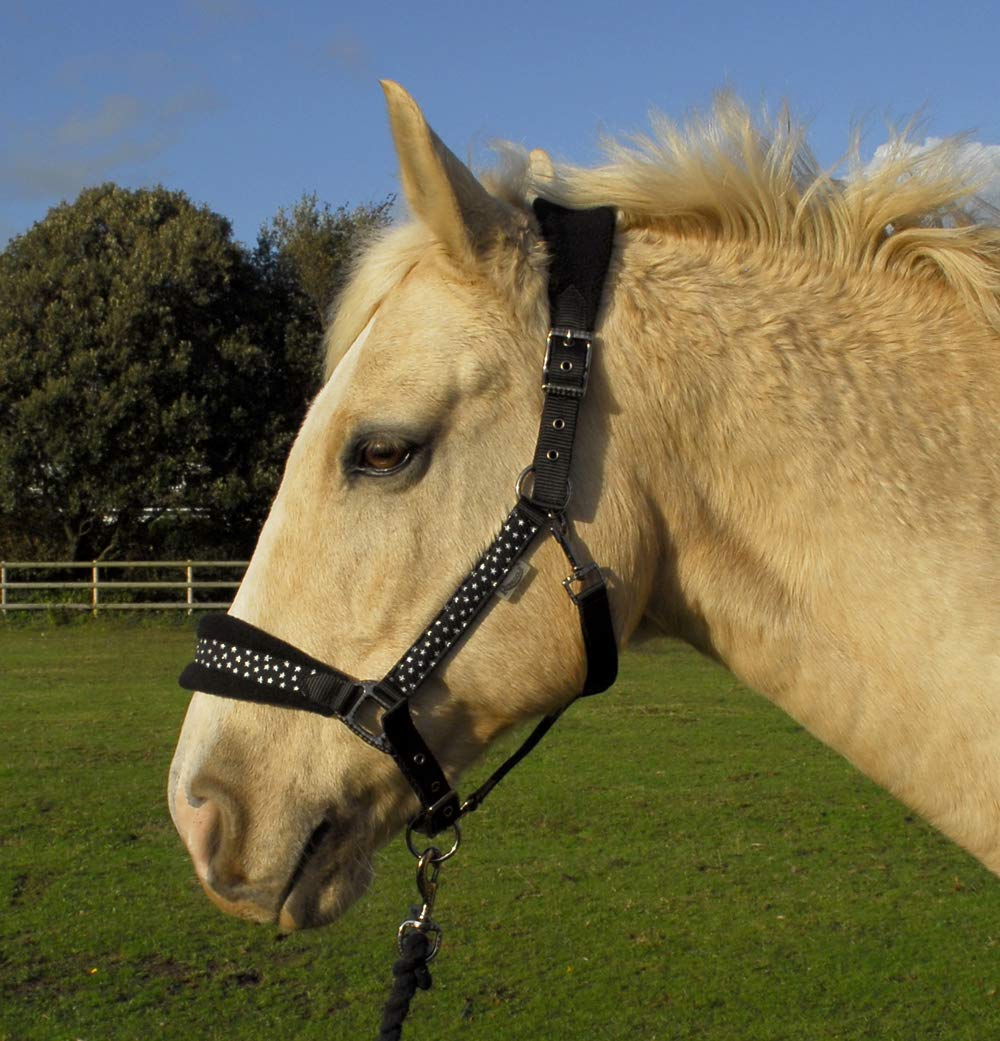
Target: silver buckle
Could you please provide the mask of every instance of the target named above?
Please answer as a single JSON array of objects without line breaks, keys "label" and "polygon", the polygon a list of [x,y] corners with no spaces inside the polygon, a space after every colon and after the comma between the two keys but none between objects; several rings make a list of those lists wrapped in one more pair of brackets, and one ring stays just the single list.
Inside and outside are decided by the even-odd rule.
[{"label": "silver buckle", "polygon": [[382,718],[384,714],[399,705],[401,697],[390,691],[386,691],[382,681],[363,681],[356,684],[349,693],[358,692],[353,698],[342,698],[339,706],[332,706],[337,717],[368,743],[384,751],[385,736],[382,727]]},{"label": "silver buckle", "polygon": [[593,562],[583,566],[575,568],[573,574],[564,579],[562,583],[568,595],[575,605],[579,606],[582,593],[577,594],[571,586],[575,583],[585,582],[592,577],[595,573],[602,578],[599,566]]},{"label": "silver buckle", "polygon": [[[546,351],[543,367],[543,378],[542,389],[544,393],[563,397],[582,398],[586,391],[589,380],[592,352],[593,332],[566,327],[555,327],[549,330],[546,342]],[[567,347],[571,341],[583,341],[586,346],[582,384],[577,387],[548,381],[548,377],[553,339],[561,339]]]}]

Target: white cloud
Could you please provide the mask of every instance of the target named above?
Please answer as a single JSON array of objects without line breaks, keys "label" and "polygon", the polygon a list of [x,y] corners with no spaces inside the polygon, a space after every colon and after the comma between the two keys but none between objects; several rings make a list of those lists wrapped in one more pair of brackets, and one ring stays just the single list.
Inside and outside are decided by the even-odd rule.
[{"label": "white cloud", "polygon": [[86,147],[130,133],[139,125],[143,115],[143,107],[138,98],[129,95],[118,94],[105,97],[98,111],[88,116],[73,116],[53,130],[54,142],[62,146],[79,146]]},{"label": "white cloud", "polygon": [[[1000,145],[991,145],[980,142],[965,141],[950,150],[952,161],[968,183],[981,185],[974,200],[966,205],[973,217],[986,223],[1000,223]],[[928,137],[921,143],[885,143],[876,149],[872,159],[865,167],[863,172],[877,169],[891,157],[902,154],[917,155],[932,153],[946,142],[940,137]]]},{"label": "white cloud", "polygon": [[151,162],[169,148],[187,120],[218,108],[217,98],[205,91],[196,89],[181,92],[151,103],[133,95],[117,94],[104,96],[93,111],[73,114],[52,127],[25,129],[0,156],[0,190],[20,201],[39,201],[72,196],[85,187],[120,175],[122,170]]}]

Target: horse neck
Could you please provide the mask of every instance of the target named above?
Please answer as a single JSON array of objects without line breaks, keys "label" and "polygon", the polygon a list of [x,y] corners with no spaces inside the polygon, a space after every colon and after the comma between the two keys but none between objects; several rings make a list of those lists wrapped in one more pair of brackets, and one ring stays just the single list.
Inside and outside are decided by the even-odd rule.
[{"label": "horse neck", "polygon": [[629,434],[621,436],[615,468],[628,472],[633,500],[648,502],[658,558],[644,603],[648,618],[712,655],[995,869],[1000,869],[1000,661],[997,648],[1000,519],[994,491],[999,486],[996,353],[1000,347],[969,317],[926,290],[907,295],[863,276],[787,268],[782,279],[764,262],[695,243],[666,244],[639,232],[626,239],[615,301],[607,323],[609,379],[615,399],[628,399]]}]

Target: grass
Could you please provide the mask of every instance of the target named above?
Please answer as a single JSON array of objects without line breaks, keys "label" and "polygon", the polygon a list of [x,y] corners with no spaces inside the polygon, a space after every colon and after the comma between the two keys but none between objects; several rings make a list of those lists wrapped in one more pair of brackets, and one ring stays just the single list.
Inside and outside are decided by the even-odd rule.
[{"label": "grass", "polygon": [[[557,1038],[596,1041],[861,1041],[989,1041],[1000,1036],[1000,882],[727,674],[679,645],[659,640],[627,655],[615,690],[577,706],[469,825],[461,854],[444,867],[436,916],[447,931],[431,994],[417,994],[405,1037],[472,1040]],[[221,916],[202,896],[165,810],[165,777],[186,701],[174,679],[194,645],[189,622],[85,621],[61,627],[39,619],[0,627],[0,1035],[4,1041],[114,1041],[118,1039],[361,1039],[373,1036],[389,977],[396,926],[414,899],[413,862],[399,842],[380,854],[374,889],[338,925],[288,937]]]}]

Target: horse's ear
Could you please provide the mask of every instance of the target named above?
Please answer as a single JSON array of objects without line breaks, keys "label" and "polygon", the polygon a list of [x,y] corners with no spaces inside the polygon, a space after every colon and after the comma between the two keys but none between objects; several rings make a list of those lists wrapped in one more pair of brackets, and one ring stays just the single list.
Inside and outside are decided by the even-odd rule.
[{"label": "horse's ear", "polygon": [[491,245],[514,230],[513,215],[508,206],[487,192],[471,172],[444,144],[428,124],[414,99],[397,83],[387,80],[380,82],[386,97],[392,133],[399,161],[402,188],[412,213],[432,230],[455,260],[462,261],[479,256]]}]

